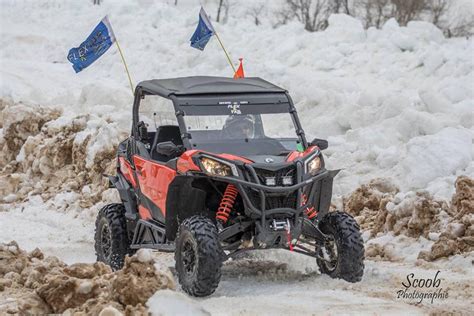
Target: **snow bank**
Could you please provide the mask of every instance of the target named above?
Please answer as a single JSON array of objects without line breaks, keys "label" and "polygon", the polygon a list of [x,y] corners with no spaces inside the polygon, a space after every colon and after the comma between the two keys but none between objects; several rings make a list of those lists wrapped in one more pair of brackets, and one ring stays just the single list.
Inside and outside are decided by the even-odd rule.
[{"label": "snow bank", "polygon": [[455,174],[456,171],[465,169],[473,162],[472,149],[472,132],[464,129],[457,129],[449,127],[442,130],[436,134],[412,138],[406,144],[407,153],[400,157],[400,166],[405,176],[403,180],[413,188],[421,188],[425,187],[432,181],[441,175]]},{"label": "snow bank", "polygon": [[397,187],[383,179],[376,179],[354,191],[344,202],[345,210],[352,214],[365,232],[364,235],[367,246],[366,251],[366,257],[394,261],[413,261],[420,259],[431,261],[459,254],[474,252],[474,179],[462,176],[456,180],[456,192],[453,196],[450,205],[444,201],[436,199],[426,191],[403,193]]},{"label": "snow bank", "polygon": [[101,174],[105,173],[112,174],[115,166],[114,160],[118,142],[126,136],[120,132],[116,122],[111,122],[107,115],[60,115],[57,109],[52,110],[40,106],[32,107],[21,104],[7,105],[3,111],[4,138],[0,138],[0,143],[3,147],[0,176],[0,201],[7,203],[27,201],[39,196],[41,200],[51,202],[58,210],[87,208],[107,198],[103,194],[108,187]]},{"label": "snow bank", "polygon": [[126,258],[124,268],[113,273],[110,267],[101,262],[97,262],[93,264],[79,263],[67,265],[55,257],[45,257],[40,250],[36,249],[29,253],[20,249],[15,241],[7,244],[0,244],[0,258],[2,262],[0,269],[0,292],[6,291],[1,296],[7,295],[15,298],[12,306],[0,306],[0,313],[39,314],[59,313],[74,314],[117,315],[146,314],[145,302],[159,289],[175,289],[175,283],[169,270],[155,270],[153,259],[145,262],[135,256]]},{"label": "snow bank", "polygon": [[[307,32],[296,22],[275,29],[265,23],[258,27],[253,24],[244,8],[238,8],[225,24],[215,24],[234,59],[243,55],[246,73],[250,76],[259,76],[283,86],[291,92],[309,137],[329,137],[330,148],[327,152],[327,164],[333,168],[345,168],[336,181],[335,194],[344,195],[376,177],[392,178],[402,191],[427,188],[440,197],[449,199],[456,176],[463,174],[473,176],[472,148],[474,92],[472,88],[474,63],[472,57],[473,39],[445,39],[439,29],[429,23],[415,21],[402,28],[392,18],[379,30],[372,28],[366,31],[358,20],[342,14],[330,16],[328,30],[316,33]],[[132,100],[117,50],[113,48],[90,68],[78,74],[74,73],[65,56],[69,48],[81,42],[103,15],[108,14],[123,48],[135,82],[145,79],[204,74],[230,76],[229,68],[214,38],[203,53],[191,48],[187,40],[194,30],[199,5],[186,0],[175,6],[162,2],[150,4],[142,1],[131,0],[118,3],[105,2],[102,6],[80,5],[73,1],[55,2],[47,1],[32,8],[26,2],[4,1],[1,18],[8,27],[1,30],[0,44],[2,48],[0,59],[2,63],[0,97],[18,103],[36,104],[40,102],[60,107],[64,116],[95,115],[107,118],[93,122],[93,117],[87,117],[88,125],[94,124],[97,132],[87,150],[86,167],[91,168],[95,156],[102,146],[114,146],[118,140],[118,132],[129,132]],[[64,28],[72,18],[75,27]],[[78,137],[88,137],[83,131]],[[10,138],[7,129],[2,133]]]}]

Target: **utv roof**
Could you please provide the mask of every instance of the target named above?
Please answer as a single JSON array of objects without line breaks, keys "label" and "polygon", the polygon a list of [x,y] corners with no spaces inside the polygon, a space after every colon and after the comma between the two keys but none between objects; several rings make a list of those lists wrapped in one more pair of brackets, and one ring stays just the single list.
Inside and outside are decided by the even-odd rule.
[{"label": "utv roof", "polygon": [[167,98],[173,95],[179,96],[190,95],[215,94],[228,94],[251,93],[284,93],[287,91],[269,82],[257,77],[252,77],[239,79],[235,79],[224,77],[202,76],[193,76],[187,77],[164,79],[155,79],[140,82],[137,87],[146,93],[159,95]]}]

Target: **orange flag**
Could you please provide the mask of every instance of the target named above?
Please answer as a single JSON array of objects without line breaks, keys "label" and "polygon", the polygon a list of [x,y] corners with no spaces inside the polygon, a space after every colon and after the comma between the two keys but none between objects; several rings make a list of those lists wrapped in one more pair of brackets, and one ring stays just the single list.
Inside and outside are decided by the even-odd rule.
[{"label": "orange flag", "polygon": [[239,58],[240,64],[236,72],[235,73],[233,78],[236,79],[240,78],[244,78],[245,77],[244,74],[243,63],[242,65],[243,58]]}]

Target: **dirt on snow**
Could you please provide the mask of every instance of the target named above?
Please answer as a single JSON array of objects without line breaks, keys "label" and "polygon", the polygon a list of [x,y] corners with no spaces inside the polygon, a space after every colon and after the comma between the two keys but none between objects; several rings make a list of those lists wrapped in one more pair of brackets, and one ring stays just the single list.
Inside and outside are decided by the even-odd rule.
[{"label": "dirt on snow", "polygon": [[105,199],[103,192],[107,192],[108,184],[102,174],[114,174],[116,149],[118,142],[112,139],[104,146],[97,149],[92,161],[87,165],[87,154],[90,147],[95,145],[101,131],[100,127],[90,128],[87,122],[91,120],[90,115],[82,115],[70,118],[66,123],[56,119],[62,114],[59,109],[38,106],[34,107],[21,104],[8,104],[1,100],[0,104],[2,108],[0,119],[0,123],[3,127],[4,138],[0,137],[0,202],[7,203],[26,201],[31,195],[39,195],[45,201],[54,198],[58,192],[74,192],[79,195],[73,205],[65,205],[66,208],[88,208]]},{"label": "dirt on snow", "polygon": [[[465,176],[459,176],[455,183],[456,191],[452,198],[450,205],[444,201],[437,200],[424,190],[418,192],[401,196],[397,187],[383,179],[376,179],[354,191],[344,202],[345,210],[354,216],[362,230],[370,232],[371,238],[391,232],[395,235],[404,235],[415,238],[424,237],[436,240],[429,251],[420,251],[418,258],[431,261],[457,254],[467,253],[474,250],[474,180]],[[390,245],[369,244],[366,248],[366,257],[373,258],[377,257],[391,261],[395,260]]]},{"label": "dirt on snow", "polygon": [[112,271],[110,267],[100,262],[91,264],[79,263],[68,265],[55,257],[47,257],[38,249],[28,253],[19,248],[15,241],[5,244],[0,244],[0,298],[14,299],[9,303],[6,299],[6,305],[0,306],[0,313],[5,312],[11,314],[45,314],[49,313],[109,315],[134,315],[147,314],[146,302],[158,289],[175,289],[174,277],[168,269],[157,269],[151,256],[140,254],[146,250],[141,250],[135,255],[126,259],[124,268],[118,271]]}]

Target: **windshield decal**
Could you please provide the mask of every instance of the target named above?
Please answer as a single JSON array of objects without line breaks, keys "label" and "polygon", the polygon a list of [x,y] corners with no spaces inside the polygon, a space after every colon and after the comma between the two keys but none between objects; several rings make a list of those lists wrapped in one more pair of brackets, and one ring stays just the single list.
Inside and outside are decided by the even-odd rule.
[{"label": "windshield decal", "polygon": [[230,110],[231,114],[235,114],[239,115],[243,113],[241,112],[240,108],[240,104],[236,103],[232,103],[234,104],[229,104],[228,107]]},{"label": "windshield decal", "polygon": [[229,101],[221,101],[220,100],[219,105],[227,105],[227,108],[230,109],[230,113],[234,115],[241,115],[242,113],[240,106],[242,104],[247,104],[250,102],[246,101],[237,101],[233,102]]}]

